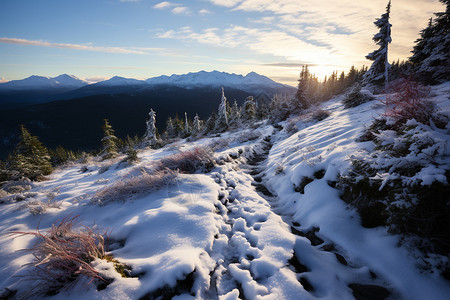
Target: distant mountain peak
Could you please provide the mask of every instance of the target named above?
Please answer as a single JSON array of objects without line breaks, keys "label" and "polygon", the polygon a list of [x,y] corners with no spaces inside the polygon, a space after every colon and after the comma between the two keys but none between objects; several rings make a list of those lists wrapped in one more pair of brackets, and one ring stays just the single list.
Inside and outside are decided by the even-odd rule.
[{"label": "distant mountain peak", "polygon": [[0,90],[35,90],[58,89],[73,89],[82,87],[88,84],[87,82],[80,79],[72,75],[63,74],[53,78],[42,76],[37,75],[33,75],[21,80],[14,80],[4,83],[0,84]]}]

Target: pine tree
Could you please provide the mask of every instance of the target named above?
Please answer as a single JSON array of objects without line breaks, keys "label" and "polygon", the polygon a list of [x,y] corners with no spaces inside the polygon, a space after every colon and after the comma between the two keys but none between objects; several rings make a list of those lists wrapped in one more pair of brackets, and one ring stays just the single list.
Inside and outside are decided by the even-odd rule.
[{"label": "pine tree", "polygon": [[310,75],[308,67],[308,65],[303,65],[302,68],[300,75],[297,91],[295,96],[298,101],[293,103],[293,107],[291,108],[295,111],[299,111],[301,109],[305,109],[311,106],[312,105],[312,101],[310,93],[309,85]]},{"label": "pine tree", "polygon": [[40,176],[50,174],[52,171],[51,158],[46,147],[39,141],[37,137],[31,135],[24,125],[21,125],[21,136],[19,141],[13,154],[9,156],[7,166],[8,169],[16,173],[20,176],[24,176],[30,179],[34,180]]},{"label": "pine tree", "polygon": [[221,102],[219,106],[217,118],[216,120],[216,124],[215,128],[217,132],[221,132],[225,131],[228,127],[228,121],[227,110],[228,103],[227,105],[227,100],[224,94],[224,89],[222,86],[222,91]]},{"label": "pine tree", "polygon": [[189,135],[191,132],[188,120],[187,114],[185,111],[185,127],[184,129],[185,135]]},{"label": "pine tree", "polygon": [[238,105],[237,101],[235,100],[232,107],[231,106],[230,122],[230,126],[234,128],[236,128],[240,126],[241,124],[241,109]]},{"label": "pine tree", "polygon": [[194,135],[198,135],[201,132],[202,128],[202,122],[199,117],[197,113],[194,118],[193,126],[192,131],[192,132]]},{"label": "pine tree", "polygon": [[386,13],[384,14],[374,22],[375,26],[379,28],[379,32],[373,36],[373,40],[380,48],[370,53],[366,57],[366,59],[373,61],[372,65],[368,71],[365,75],[364,80],[365,84],[380,85],[384,83],[386,88],[388,81],[388,72],[389,68],[388,55],[388,44],[392,42],[391,35],[391,26],[392,26],[389,22],[391,3],[391,1],[389,1],[386,8]]},{"label": "pine tree", "polygon": [[248,96],[245,101],[243,105],[242,114],[241,118],[243,122],[244,122],[248,123],[253,121],[256,117],[256,104],[253,97],[252,96]]},{"label": "pine tree", "polygon": [[427,28],[421,31],[420,39],[416,40],[416,44],[412,52],[413,54],[410,60],[413,65],[415,70],[419,75],[422,81],[433,84],[450,80],[450,0],[440,0],[446,7],[445,12],[435,13],[436,17],[434,21],[430,18]]},{"label": "pine tree", "polygon": [[146,132],[144,135],[144,140],[145,146],[149,146],[153,147],[159,143],[159,139],[157,138],[156,119],[156,113],[155,113],[152,108],[149,113],[149,117],[146,123]]},{"label": "pine tree", "polygon": [[210,134],[215,132],[216,121],[217,119],[217,114],[213,111],[210,116],[207,120],[205,126],[204,133],[206,134]]},{"label": "pine tree", "polygon": [[118,146],[117,148],[118,138],[114,135],[114,131],[109,123],[108,119],[104,119],[104,124],[102,127],[103,131],[103,135],[104,135],[101,141],[102,141],[103,148],[101,154],[103,160],[104,160],[116,157],[118,154]]},{"label": "pine tree", "polygon": [[262,120],[267,118],[269,114],[269,110],[267,106],[264,102],[265,101],[261,100],[257,102],[256,111],[256,117],[258,120]]},{"label": "pine tree", "polygon": [[172,118],[169,116],[166,122],[166,126],[165,133],[166,138],[168,139],[176,137],[176,130],[174,125],[173,122]]}]

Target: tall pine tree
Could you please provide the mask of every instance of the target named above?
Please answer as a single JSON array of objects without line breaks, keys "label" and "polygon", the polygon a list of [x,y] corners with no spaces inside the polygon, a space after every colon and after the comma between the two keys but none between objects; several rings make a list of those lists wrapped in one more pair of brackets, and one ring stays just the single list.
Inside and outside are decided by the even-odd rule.
[{"label": "tall pine tree", "polygon": [[435,13],[436,17],[434,21],[430,18],[427,28],[421,31],[420,38],[415,41],[416,43],[412,51],[413,55],[410,57],[410,61],[421,80],[427,83],[438,83],[450,80],[450,0],[440,0],[446,7],[445,12]]},{"label": "tall pine tree", "polygon": [[225,131],[228,127],[228,118],[227,114],[228,108],[227,100],[224,94],[224,89],[222,86],[222,91],[221,102],[219,106],[215,129],[217,132],[221,132]]},{"label": "tall pine tree", "polygon": [[118,142],[118,138],[114,135],[114,131],[112,127],[109,123],[108,119],[104,119],[104,123],[102,127],[103,131],[103,137],[101,141],[102,141],[103,148],[101,154],[103,160],[113,158],[117,156],[118,154],[118,148],[117,144]]},{"label": "tall pine tree", "polygon": [[156,113],[155,113],[152,108],[149,113],[149,117],[146,123],[146,131],[144,135],[144,145],[153,147],[159,143],[159,141],[157,137],[156,118]]},{"label": "tall pine tree", "polygon": [[13,154],[9,156],[8,161],[7,168],[12,171],[17,173],[20,176],[24,176],[30,179],[34,180],[43,175],[49,175],[52,171],[51,159],[46,147],[39,141],[37,137],[31,135],[24,125],[20,125],[21,133],[20,139]]},{"label": "tall pine tree", "polygon": [[389,1],[386,8],[386,13],[384,14],[374,22],[375,26],[379,28],[379,32],[373,36],[373,40],[380,48],[370,53],[366,57],[366,59],[373,61],[372,65],[365,75],[364,80],[364,84],[376,85],[380,85],[384,83],[386,88],[388,81],[388,73],[389,69],[388,54],[388,44],[392,42],[391,35],[391,28],[392,26],[389,22],[390,15],[391,1]]}]

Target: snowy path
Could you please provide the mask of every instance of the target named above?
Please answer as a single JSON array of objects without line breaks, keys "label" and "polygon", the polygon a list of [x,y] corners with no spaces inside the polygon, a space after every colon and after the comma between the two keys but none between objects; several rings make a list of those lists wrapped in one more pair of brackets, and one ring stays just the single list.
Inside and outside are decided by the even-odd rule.
[{"label": "snowy path", "polygon": [[318,228],[313,228],[307,232],[303,232],[296,228],[301,225],[292,221],[292,215],[277,206],[277,197],[270,192],[265,183],[271,178],[264,178],[264,171],[267,163],[266,159],[272,146],[270,136],[266,136],[262,143],[254,148],[255,154],[245,163],[238,159],[220,166],[212,175],[221,188],[219,195],[220,204],[217,208],[224,221],[220,234],[216,236],[211,255],[218,263],[211,276],[211,287],[207,298],[234,299],[319,299],[384,299],[391,293],[380,285],[386,285],[377,276],[366,267],[349,263],[331,241],[325,241],[316,235]]}]

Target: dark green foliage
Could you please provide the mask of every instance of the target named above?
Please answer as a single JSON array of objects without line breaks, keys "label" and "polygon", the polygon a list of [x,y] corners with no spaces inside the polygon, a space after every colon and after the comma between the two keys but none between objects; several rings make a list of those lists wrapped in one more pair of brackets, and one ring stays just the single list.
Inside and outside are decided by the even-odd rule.
[{"label": "dark green foliage", "polygon": [[37,137],[31,135],[25,127],[21,124],[21,136],[19,141],[13,154],[9,156],[7,166],[10,171],[20,177],[24,176],[32,180],[35,180],[44,175],[47,175],[51,173],[53,169],[51,163],[50,156],[46,147],[39,141]]},{"label": "dark green foliage", "polygon": [[103,132],[104,136],[103,135],[102,142],[103,148],[101,154],[103,160],[104,160],[116,157],[118,154],[118,145],[117,147],[118,140],[116,136],[114,135],[114,131],[108,121],[108,119],[104,119],[104,124],[102,127]]},{"label": "dark green foliage", "polygon": [[[390,231],[419,237],[421,242],[417,245],[421,250],[442,254],[450,253],[450,186],[450,168],[444,163],[448,157],[445,147],[446,143],[427,126],[419,123],[411,122],[407,123],[397,122],[393,124],[387,123],[385,119],[376,119],[359,141],[371,141],[375,144],[373,151],[365,156],[358,158],[352,158],[352,167],[347,175],[341,176],[338,185],[341,189],[341,198],[358,210],[364,227],[388,226]],[[442,170],[446,175],[429,175],[426,169],[431,167]],[[435,176],[431,180],[429,176]],[[424,178],[428,178],[426,183]]]},{"label": "dark green foliage", "polygon": [[130,146],[126,152],[126,156],[125,160],[130,163],[137,162],[139,161],[139,159],[137,155],[137,150]]},{"label": "dark green foliage", "polygon": [[358,106],[369,101],[373,100],[373,99],[370,95],[361,92],[361,85],[357,83],[353,87],[350,91],[350,92],[345,95],[345,97],[342,101],[342,104],[343,102],[345,108],[349,108]]},{"label": "dark green foliage", "polygon": [[373,36],[373,40],[379,47],[378,49],[370,53],[365,57],[373,62],[368,72],[365,75],[364,80],[366,84],[380,85],[384,83],[387,85],[388,79],[388,74],[389,64],[387,60],[388,58],[388,44],[391,43],[391,26],[393,26],[389,23],[391,3],[390,0],[386,8],[386,13],[384,14],[374,22],[375,26],[379,28],[379,32]]},{"label": "dark green foliage", "polygon": [[73,151],[65,149],[60,146],[55,149],[49,149],[49,153],[51,158],[52,165],[54,166],[58,166],[70,161],[73,161],[80,157],[76,154]]},{"label": "dark green foliage", "polygon": [[213,111],[207,120],[205,124],[204,132],[205,134],[209,134],[214,133],[215,126],[217,117],[217,114]]},{"label": "dark green foliage", "polygon": [[419,79],[426,84],[434,84],[450,80],[450,0],[439,0],[446,6],[446,10],[435,14],[435,19],[430,18],[427,28],[423,29],[420,33],[420,38],[415,41],[416,43],[412,52],[414,54],[410,57],[410,61],[413,65],[415,72],[419,75]]}]

